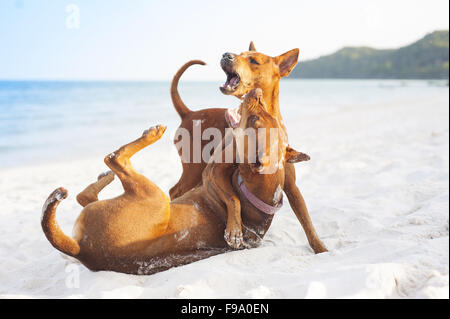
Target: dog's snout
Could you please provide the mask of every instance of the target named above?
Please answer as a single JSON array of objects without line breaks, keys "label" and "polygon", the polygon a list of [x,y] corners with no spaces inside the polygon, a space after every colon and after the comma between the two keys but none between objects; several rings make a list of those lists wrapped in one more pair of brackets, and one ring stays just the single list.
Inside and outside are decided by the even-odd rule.
[{"label": "dog's snout", "polygon": [[225,59],[230,60],[230,61],[234,60],[234,55],[231,53],[227,52],[223,54],[222,58]]}]

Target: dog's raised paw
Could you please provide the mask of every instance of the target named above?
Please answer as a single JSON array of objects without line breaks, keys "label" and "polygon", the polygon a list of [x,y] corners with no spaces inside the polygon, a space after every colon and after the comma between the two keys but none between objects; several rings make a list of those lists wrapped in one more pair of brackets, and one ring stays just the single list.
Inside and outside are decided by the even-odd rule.
[{"label": "dog's raised paw", "polygon": [[160,137],[165,132],[166,128],[166,126],[162,125],[156,125],[144,131],[142,135],[144,137]]},{"label": "dog's raised paw", "polygon": [[106,178],[111,181],[115,179],[114,178],[115,174],[111,171],[106,171],[108,172],[104,172],[99,175],[97,179],[98,180],[105,178]]}]

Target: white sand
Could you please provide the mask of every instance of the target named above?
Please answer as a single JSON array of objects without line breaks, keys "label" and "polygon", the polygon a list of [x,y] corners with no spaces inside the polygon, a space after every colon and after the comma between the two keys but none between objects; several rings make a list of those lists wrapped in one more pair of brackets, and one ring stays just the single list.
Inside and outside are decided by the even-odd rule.
[{"label": "white sand", "polygon": [[[221,297],[240,298],[405,298],[449,298],[449,170],[448,91],[444,90],[431,98],[391,101],[385,104],[369,107],[350,106],[326,115],[318,114],[286,119],[291,145],[311,155],[311,162],[298,164],[298,183],[308,204],[314,224],[330,252],[315,256],[307,244],[304,233],[287,203],[277,215],[262,246],[255,249],[232,252],[150,276],[134,276],[110,272],[91,272],[71,259],[65,258],[48,243],[40,227],[41,208],[48,195],[58,186],[65,186],[71,195],[60,205],[57,217],[64,231],[69,234],[80,209],[73,196],[106,169],[101,158],[87,155],[83,160],[0,170],[0,297],[177,298]],[[177,181],[181,171],[179,160],[171,145],[169,135],[161,141],[136,155],[133,162],[135,167],[166,190]],[[108,198],[122,191],[116,180],[100,197]],[[79,288],[73,277],[79,273]]]}]

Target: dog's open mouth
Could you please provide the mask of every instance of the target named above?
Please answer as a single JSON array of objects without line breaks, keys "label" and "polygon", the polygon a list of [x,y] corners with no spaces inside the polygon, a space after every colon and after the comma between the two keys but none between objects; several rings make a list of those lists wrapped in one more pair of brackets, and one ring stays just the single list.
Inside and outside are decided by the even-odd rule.
[{"label": "dog's open mouth", "polygon": [[226,74],[227,78],[225,83],[220,87],[220,90],[225,94],[229,94],[235,91],[239,85],[240,83],[240,78],[239,74],[235,72],[229,64],[225,63],[221,63],[222,68]]}]

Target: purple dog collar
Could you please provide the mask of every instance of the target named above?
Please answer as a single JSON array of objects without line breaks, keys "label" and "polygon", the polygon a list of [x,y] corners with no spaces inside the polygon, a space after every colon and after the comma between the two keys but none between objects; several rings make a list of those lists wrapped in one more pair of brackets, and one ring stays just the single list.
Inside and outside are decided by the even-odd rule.
[{"label": "purple dog collar", "polygon": [[282,207],[283,203],[283,199],[281,196],[281,199],[277,205],[275,206],[268,205],[268,204],[264,202],[249,191],[242,179],[240,172],[238,172],[237,181],[240,188],[245,197],[249,200],[249,202],[259,210],[269,215],[273,215],[276,212]]}]

